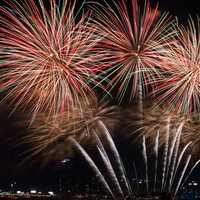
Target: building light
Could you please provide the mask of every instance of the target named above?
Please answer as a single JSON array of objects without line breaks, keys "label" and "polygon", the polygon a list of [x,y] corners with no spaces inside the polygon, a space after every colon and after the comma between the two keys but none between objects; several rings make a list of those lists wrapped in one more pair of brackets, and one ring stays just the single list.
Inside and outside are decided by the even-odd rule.
[{"label": "building light", "polygon": [[30,193],[32,194],[36,194],[38,192],[35,190],[31,190]]},{"label": "building light", "polygon": [[54,196],[54,192],[50,191],[47,193],[52,196]]},{"label": "building light", "polygon": [[194,182],[193,185],[196,186],[199,184],[196,182]]}]

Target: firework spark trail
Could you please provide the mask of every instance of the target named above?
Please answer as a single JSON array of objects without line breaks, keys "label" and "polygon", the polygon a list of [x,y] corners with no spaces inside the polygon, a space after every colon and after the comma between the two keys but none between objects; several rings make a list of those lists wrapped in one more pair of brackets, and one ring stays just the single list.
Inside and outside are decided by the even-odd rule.
[{"label": "firework spark trail", "polygon": [[157,85],[157,89],[154,91],[157,97],[158,103],[165,106],[165,107],[178,113],[189,115],[192,113],[199,113],[199,109],[200,101],[199,99],[200,95],[200,82],[199,80],[200,72],[200,22],[199,17],[196,21],[191,18],[189,19],[187,27],[181,27],[177,28],[178,32],[176,39],[168,48],[168,51],[166,51],[166,55],[167,55],[164,59],[165,64],[163,66],[163,70],[165,74],[165,78],[153,82]]},{"label": "firework spark trail", "polygon": [[191,155],[189,155],[187,159],[186,163],[181,174],[181,177],[180,177],[176,188],[174,193],[174,197],[175,197],[178,191],[180,186],[185,174],[191,159]]},{"label": "firework spark trail", "polygon": [[[191,174],[198,165],[199,165],[200,161],[199,159],[193,166],[186,177],[185,178],[181,185],[181,187],[180,185],[177,189],[178,192],[179,188],[182,188],[190,176]],[[176,192],[174,196],[175,196],[177,192]]]},{"label": "firework spark trail", "polygon": [[167,161],[169,150],[169,139],[170,123],[170,118],[167,118],[166,132],[165,145],[164,154],[163,169],[162,177],[161,192],[163,189],[164,185],[165,175],[167,167]]},{"label": "firework spark trail", "polygon": [[[173,158],[171,164],[172,165],[170,170],[171,172],[169,174],[169,178],[170,176],[169,181],[169,188],[171,187],[171,183],[173,178],[175,175],[175,169],[177,161],[177,157],[181,155],[178,155],[179,151],[178,153],[180,145],[180,140],[182,132],[183,131],[181,131],[176,140],[176,143],[173,154]],[[169,189],[168,189],[169,191],[171,190]]]},{"label": "firework spark trail", "polygon": [[179,157],[179,158],[176,164],[175,169],[171,176],[170,181],[168,192],[171,191],[172,186],[174,182],[175,177],[177,173],[177,171],[178,169],[184,154],[185,154],[186,151],[191,144],[193,142],[189,142],[183,149],[180,154]]},{"label": "firework spark trail", "polygon": [[[179,140],[180,140],[179,136],[181,131],[182,122],[174,131],[175,137],[171,139],[173,140],[169,146],[169,151],[170,153],[173,146],[173,150],[172,154],[175,155],[176,153],[176,148],[179,148],[180,152],[180,156],[178,160],[172,156],[171,159],[174,159],[177,161],[172,174],[173,178],[172,182],[174,187],[170,187],[170,192],[167,184],[160,192],[160,188],[157,188],[158,192],[165,193],[168,195],[171,194],[174,199],[178,191],[188,178],[192,172],[200,162],[199,159],[190,169],[189,165],[191,160],[191,154],[187,155],[186,161],[183,160],[183,156],[191,143],[189,143],[182,148],[184,149],[180,149],[180,145],[177,145]],[[121,161],[119,153],[110,134],[104,125],[102,128],[103,133],[102,134],[106,137],[101,139],[95,134],[93,134],[97,140],[96,144],[97,149],[101,157],[103,162],[106,166],[106,170],[109,174],[110,181],[113,183],[114,179],[110,179],[113,175],[117,178],[116,174],[114,171],[112,160],[109,159],[108,154],[105,149],[104,145],[101,140],[105,138],[106,142],[105,145],[109,144],[112,155],[115,154],[113,162],[119,165],[116,170],[121,174],[125,174],[125,170]],[[100,170],[97,166],[92,159],[75,139],[71,138],[69,139],[75,142],[75,146],[95,172],[95,173],[99,174],[99,180],[107,190],[110,194],[114,194],[113,191],[117,189],[115,188],[109,187],[109,182],[106,182],[107,188],[103,180],[106,181]],[[146,162],[147,158],[147,146],[146,140],[144,135],[143,137],[142,145],[143,147],[141,154],[145,158],[144,161],[146,167],[150,167],[151,165],[147,166],[149,163]],[[157,137],[155,140],[154,153],[158,155],[159,137],[159,132],[157,132]],[[135,198],[134,193],[129,193],[129,196],[123,196],[122,199],[130,198],[131,199]],[[166,183],[170,182],[171,177],[165,174],[165,181]],[[155,181],[155,174],[157,174],[156,180],[159,180],[159,175],[156,171],[153,177]],[[116,184],[120,184],[120,180],[123,178],[121,175],[116,183]],[[173,160],[171,162],[168,158],[172,155],[169,153],[167,159],[169,163],[173,163]],[[136,166],[135,169],[135,174],[138,180],[141,179],[137,175]],[[154,156],[156,163],[158,160],[158,156]],[[125,175],[124,178],[128,184],[129,181]],[[175,172],[180,169],[180,176]],[[127,188],[120,188],[126,190],[124,191],[122,190],[123,193],[127,192]],[[147,192],[148,196],[151,188],[150,186]],[[169,170],[173,169],[173,165],[170,164],[170,168]],[[115,195],[111,197],[116,200],[117,198]],[[180,164],[180,163],[184,164],[183,169]],[[175,183],[174,178],[176,176],[177,181]],[[101,121],[98,122],[102,125],[104,124]],[[144,191],[140,194],[144,196]],[[145,175],[148,172],[145,170]],[[174,147],[174,140],[176,140]],[[137,195],[140,195],[138,192]],[[146,186],[147,180],[145,184]],[[110,190],[108,190],[108,186]],[[154,189],[153,187],[153,191],[155,191]],[[162,173],[161,176],[162,178]],[[149,179],[148,182],[149,184]]]},{"label": "firework spark trail", "polygon": [[94,134],[96,135],[94,135],[97,142],[97,148],[105,165],[110,176],[111,180],[113,180],[114,183],[120,196],[124,197],[124,195],[118,180],[115,172],[110,161],[108,156],[102,143],[98,136],[99,135]]},{"label": "firework spark trail", "polygon": [[[152,147],[154,148],[154,154],[156,159],[155,146],[155,138],[157,137],[156,130],[159,130],[159,148],[163,148],[163,158],[162,167],[161,185],[160,192],[171,192],[176,185],[176,179],[180,178],[178,173],[181,169],[180,168],[184,161],[183,159],[189,149],[194,155],[198,155],[199,150],[198,146],[199,136],[198,138],[199,130],[199,122],[197,114],[192,115],[188,116],[183,116],[179,114],[171,112],[165,112],[163,113],[161,109],[154,109],[153,111],[151,106],[150,110],[145,108],[145,116],[143,126],[145,127],[136,127],[134,135],[138,130],[139,134],[138,137],[143,139],[144,135],[150,142],[149,148]],[[134,123],[140,125],[138,121],[141,120],[132,114]],[[179,188],[183,186],[182,182]],[[154,178],[158,174],[154,174]],[[183,149],[180,147],[183,146]]]},{"label": "firework spark trail", "polygon": [[142,126],[143,120],[143,93],[142,84],[140,81],[139,86],[139,109],[141,116],[142,119],[140,123],[141,123]]},{"label": "firework spark trail", "polygon": [[143,138],[143,142],[142,143],[143,151],[142,151],[145,164],[145,174],[146,188],[148,194],[149,186],[148,188],[149,184],[148,171],[148,163],[147,158],[146,143],[146,139],[144,135]]},{"label": "firework spark trail", "polygon": [[106,127],[103,123],[102,121],[98,121],[99,126],[102,128],[104,135],[105,135],[111,150],[113,153],[113,155],[116,161],[120,174],[120,176],[125,184],[125,186],[128,192],[129,196],[132,196],[132,190],[130,186],[129,180],[126,178],[126,174],[123,163],[122,162],[119,154],[110,134]]},{"label": "firework spark trail", "polygon": [[[180,143],[177,141],[181,138],[178,136],[180,136],[182,132],[182,128],[184,123],[182,123],[184,122],[180,123],[177,129],[173,139],[172,140],[171,145],[169,149],[169,152],[167,160],[167,165],[165,177],[168,177],[170,170],[171,163],[173,162],[173,156],[176,146],[177,143]],[[164,187],[165,188],[167,183],[167,179],[165,179],[164,184],[163,188]]]},{"label": "firework spark trail", "polygon": [[84,157],[86,160],[88,164],[89,164],[96,174],[96,176],[97,176],[104,187],[107,192],[108,190],[108,192],[115,200],[115,197],[110,188],[104,177],[101,173],[98,168],[94,162],[88,154],[81,146],[74,138],[69,138],[70,142],[72,142],[72,143],[80,152]]},{"label": "firework spark trail", "polygon": [[[191,155],[188,156],[180,177],[177,177],[177,173],[178,169],[180,169],[180,164],[186,151],[188,148],[192,143],[192,142],[187,143],[180,152],[180,154],[179,155],[180,146],[180,142],[182,133],[182,129],[184,124],[182,121],[177,128],[175,134],[174,138],[173,138],[171,143],[169,147],[168,145],[169,150],[167,150],[168,154],[166,152],[166,149],[164,149],[164,154],[167,155],[166,160],[167,160],[166,165],[165,165],[167,170],[165,171],[164,176],[162,173],[162,179],[164,179],[163,183],[164,183],[162,187],[161,192],[168,192],[168,193],[172,192],[172,186],[175,185],[175,177],[179,178],[178,179],[178,181],[174,191],[174,197],[175,197],[180,187],[182,187],[190,175],[196,167],[200,162],[200,160],[199,160],[194,164],[186,177],[185,176],[188,169],[188,165],[189,165],[191,159]],[[159,144],[158,137],[159,139],[159,131],[157,134],[157,138],[155,138],[154,152],[155,154],[155,167],[157,164],[157,157],[158,153],[157,152]],[[145,136],[143,136],[143,156],[145,159],[145,153],[146,147]],[[154,179],[155,180],[155,176],[157,176],[157,172],[155,170]],[[164,162],[165,164],[165,159],[164,158]],[[166,184],[169,183],[169,185]],[[154,183],[155,186],[155,181]]]},{"label": "firework spark trail", "polygon": [[103,161],[105,166],[106,166],[107,170],[109,173],[111,180],[114,180],[114,183],[117,188],[118,193],[119,191],[120,196],[122,196],[123,198],[124,195],[119,184],[118,180],[116,178],[116,174],[114,172],[112,167],[108,161],[106,157],[99,147],[97,147],[98,150],[101,157]]},{"label": "firework spark trail", "polygon": [[54,0],[49,1],[49,7],[41,0],[37,4],[34,0],[26,1],[13,1],[9,0],[4,2],[9,6],[0,7],[0,60],[4,60],[0,64],[1,72],[0,76],[1,88],[6,91],[7,95],[5,96],[4,101],[10,100],[14,103],[15,107],[13,111],[17,108],[28,108],[32,113],[33,120],[40,111],[47,111],[49,115],[54,115],[75,106],[79,105],[79,98],[85,98],[86,103],[88,101],[87,97],[93,98],[95,94],[92,87],[97,84],[95,77],[97,72],[101,69],[96,64],[96,58],[100,55],[91,53],[92,49],[101,38],[96,35],[94,27],[89,29],[90,13],[85,13],[78,22],[74,16],[74,12],[75,2],[71,4],[66,0],[62,0],[59,7]]},{"label": "firework spark trail", "polygon": [[155,139],[154,154],[155,152],[155,168],[154,183],[154,187],[153,185],[154,189],[153,189],[155,193],[156,190],[157,176],[158,171],[157,173],[158,163],[158,156],[159,142],[159,129],[157,132],[157,135]]},{"label": "firework spark trail", "polygon": [[174,34],[173,22],[170,22],[170,19],[167,14],[160,15],[160,12],[157,5],[155,9],[151,9],[149,0],[147,0],[142,10],[140,7],[139,9],[138,0],[131,0],[131,11],[127,6],[125,0],[121,0],[117,3],[113,2],[114,7],[107,5],[108,9],[102,6],[91,6],[95,12],[94,23],[98,30],[100,35],[103,34],[105,37],[97,48],[97,51],[104,53],[106,55],[100,61],[104,63],[103,81],[109,82],[108,87],[112,90],[117,86],[118,90],[117,97],[120,103],[124,98],[130,87],[129,97],[131,101],[138,94],[141,102],[144,95],[145,95],[148,89],[147,84],[150,80],[153,81],[156,76],[160,76],[160,71],[157,69],[162,66],[162,56],[164,55],[166,43],[170,43],[171,38]]}]

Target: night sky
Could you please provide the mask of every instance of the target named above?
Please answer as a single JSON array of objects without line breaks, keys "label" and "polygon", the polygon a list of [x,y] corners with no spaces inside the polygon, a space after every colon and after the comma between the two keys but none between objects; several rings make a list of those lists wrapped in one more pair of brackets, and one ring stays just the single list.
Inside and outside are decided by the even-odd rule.
[{"label": "night sky", "polygon": [[[38,181],[41,176],[44,183],[50,180],[54,180],[54,178],[51,179],[48,175],[50,172],[52,177],[60,170],[58,163],[52,163],[44,169],[39,168],[38,163],[33,165],[29,163],[28,165],[21,164],[23,157],[22,153],[26,147],[24,146],[19,146],[17,141],[20,134],[28,131],[23,127],[21,119],[24,117],[19,113],[15,113],[9,116],[11,109],[7,105],[2,103],[0,107],[0,187],[7,185],[11,182],[17,180],[17,181],[33,183]],[[184,0],[180,1],[174,0],[158,0],[160,1],[150,0],[154,4],[159,1],[160,9],[163,11],[168,11],[174,16],[176,16],[184,23],[190,13],[193,17],[197,14],[200,14],[200,8],[197,1],[193,0]],[[119,138],[117,139],[121,152],[125,154],[128,149],[125,148],[128,139],[122,139],[121,142]],[[76,162],[82,162],[80,161],[72,161],[75,162],[74,166],[74,172],[78,172],[78,165]],[[81,2],[80,0],[77,2]]]}]

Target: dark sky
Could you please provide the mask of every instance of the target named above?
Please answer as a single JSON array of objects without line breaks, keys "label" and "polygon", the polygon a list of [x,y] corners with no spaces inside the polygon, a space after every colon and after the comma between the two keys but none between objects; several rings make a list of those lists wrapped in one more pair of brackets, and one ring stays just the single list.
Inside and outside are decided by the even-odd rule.
[{"label": "dark sky", "polygon": [[[37,174],[36,177],[38,178],[42,172],[39,170],[33,170],[30,166],[27,170],[25,167],[21,168],[17,167],[21,159],[20,152],[23,147],[17,147],[16,149],[16,144],[15,140],[18,132],[23,131],[22,129],[17,128],[16,123],[19,119],[19,117],[17,114],[13,114],[9,119],[9,109],[5,105],[1,105],[0,110],[0,185],[15,180],[16,177],[22,176],[21,179],[24,180],[28,177],[33,177],[32,174]],[[193,15],[200,14],[200,6],[198,5],[198,1],[192,0],[184,0],[180,1],[174,0],[158,0],[160,1],[150,0],[154,4],[158,1],[161,9],[161,10],[170,12],[173,16],[178,16],[180,20],[184,22],[187,18],[189,14]],[[37,166],[32,168],[37,169]],[[81,0],[77,1],[81,3]]]},{"label": "dark sky", "polygon": [[164,1],[166,0],[162,0],[154,1],[156,0],[151,0],[152,3],[158,2],[160,6],[161,9],[164,10],[168,11],[174,15],[176,15],[182,17],[189,14],[198,14],[200,12],[199,10],[199,6],[198,1],[194,0],[189,0],[191,1],[185,0],[170,0]]}]

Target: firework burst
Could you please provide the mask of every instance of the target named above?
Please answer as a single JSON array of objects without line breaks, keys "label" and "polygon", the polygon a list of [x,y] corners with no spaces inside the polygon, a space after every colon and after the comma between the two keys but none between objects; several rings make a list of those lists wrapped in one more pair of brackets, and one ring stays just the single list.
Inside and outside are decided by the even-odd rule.
[{"label": "firework burst", "polygon": [[[180,142],[182,146],[187,144],[192,141],[193,141],[190,146],[190,150],[192,154],[197,156],[200,152],[200,148],[199,141],[200,141],[199,134],[200,122],[197,115],[194,114],[189,116],[185,116],[167,111],[165,111],[161,108],[157,106],[146,104],[144,104],[144,113],[142,117],[143,121],[141,125],[141,115],[138,114],[139,110],[135,113],[129,110],[126,112],[128,116],[128,126],[131,131],[131,135],[134,135],[140,141],[144,134],[146,138],[149,142],[149,146],[154,145],[154,140],[159,130],[159,143],[160,147],[163,147],[166,141],[166,133],[169,134],[169,137],[172,138],[175,130],[176,130],[180,123],[183,123],[182,132]],[[137,110],[134,108],[130,110]]]},{"label": "firework burst", "polygon": [[[82,106],[67,112],[49,118],[44,114],[40,114],[35,120],[29,128],[29,134],[27,134],[20,140],[20,144],[27,144],[31,146],[25,153],[27,155],[27,159],[34,158],[40,156],[47,162],[55,159],[60,160],[67,154],[72,152],[71,146],[68,140],[69,137],[73,137],[82,144],[87,144],[93,145],[95,142],[92,136],[94,133],[100,136],[101,132],[101,128],[97,122],[101,119],[112,131],[116,125],[119,120],[119,109],[115,106],[109,106],[108,103],[100,103],[91,101],[89,105]],[[25,124],[30,124],[29,120]]]},{"label": "firework burst", "polygon": [[94,34],[94,29],[88,27],[90,19],[90,13],[87,13],[78,18],[74,17],[74,13],[75,1],[72,5],[69,0],[61,0],[58,5],[56,0],[50,0],[48,4],[44,0],[34,1],[15,1],[9,0],[4,2],[7,6],[0,7],[0,74],[0,83],[1,87],[6,93],[4,100],[10,100],[15,106],[15,108],[28,108],[33,114],[33,120],[38,112],[45,112],[50,115],[54,115],[74,107],[78,106],[80,98],[85,98],[86,103],[88,101],[87,97],[93,97],[95,94],[92,87],[96,85],[94,77],[99,68],[95,64],[95,56],[90,51],[100,38]]},{"label": "firework burst", "polygon": [[[145,102],[143,108],[143,115],[141,115],[139,110],[137,106],[133,106],[125,111],[126,114],[127,112],[128,118],[128,126],[132,133],[135,134],[139,134],[141,137],[144,133],[145,134],[147,138],[155,138],[156,134],[159,129],[160,135],[164,135],[166,127],[168,123],[170,123],[172,128],[172,126],[176,126],[176,124],[182,121],[186,122],[186,121],[190,120],[182,116],[175,113],[169,112],[164,110],[160,107],[153,104],[149,102]],[[141,116],[143,118],[143,122],[142,124],[140,123],[142,119],[141,120]],[[131,111],[133,110],[137,111],[135,112]]]},{"label": "firework burst", "polygon": [[160,75],[158,68],[162,65],[161,55],[165,52],[164,46],[170,42],[170,38],[174,34],[172,22],[166,13],[161,15],[157,5],[155,9],[151,8],[148,0],[146,2],[142,10],[140,7],[137,0],[132,0],[130,5],[126,4],[124,0],[120,0],[118,5],[113,2],[114,8],[107,4],[107,8],[100,8],[97,6],[92,5],[92,9],[95,10],[94,22],[100,34],[103,34],[104,38],[100,43],[100,44],[96,49],[106,55],[100,60],[103,61],[105,70],[102,76],[103,81],[107,81],[110,89],[118,88],[117,97],[120,103],[127,95],[131,101],[134,97],[139,95],[140,101],[148,90],[147,83],[151,80]]},{"label": "firework burst", "polygon": [[[84,157],[88,164],[95,173],[97,178],[106,192],[114,199],[140,199],[140,195],[143,196],[147,195],[149,199],[160,199],[164,198],[169,199],[175,199],[176,196],[179,190],[186,182],[193,171],[199,164],[200,159],[193,164],[191,162],[191,155],[188,148],[191,144],[191,141],[182,148],[180,146],[180,140],[182,131],[182,123],[178,124],[177,130],[173,130],[173,137],[169,139],[169,136],[165,142],[165,147],[163,151],[159,151],[159,135],[158,131],[154,140],[154,147],[149,150],[148,152],[146,138],[147,137],[143,136],[142,143],[142,159],[140,159],[139,167],[135,172],[136,182],[139,181],[138,188],[130,186],[134,186],[127,176],[125,168],[117,148],[109,132],[101,121],[98,122],[101,127],[106,142],[106,146],[104,146],[101,140],[97,135],[95,136],[97,143],[96,147],[103,163],[100,168],[95,161],[79,143],[73,138],[68,138],[80,153]],[[142,176],[138,176],[141,169],[141,160],[144,160],[145,170]],[[154,159],[150,161],[149,153],[154,154]],[[112,152],[112,157],[108,152]],[[141,186],[145,184],[145,189]],[[161,160],[158,158],[161,157]]]},{"label": "firework burst", "polygon": [[165,63],[166,62],[164,71],[165,77],[164,79],[156,81],[157,87],[156,92],[159,103],[174,112],[185,114],[198,113],[200,109],[200,100],[200,63],[200,23],[198,19],[196,24],[194,20],[190,19],[187,28],[180,26],[178,29],[178,34],[175,42],[169,46],[168,54],[165,58]]}]

